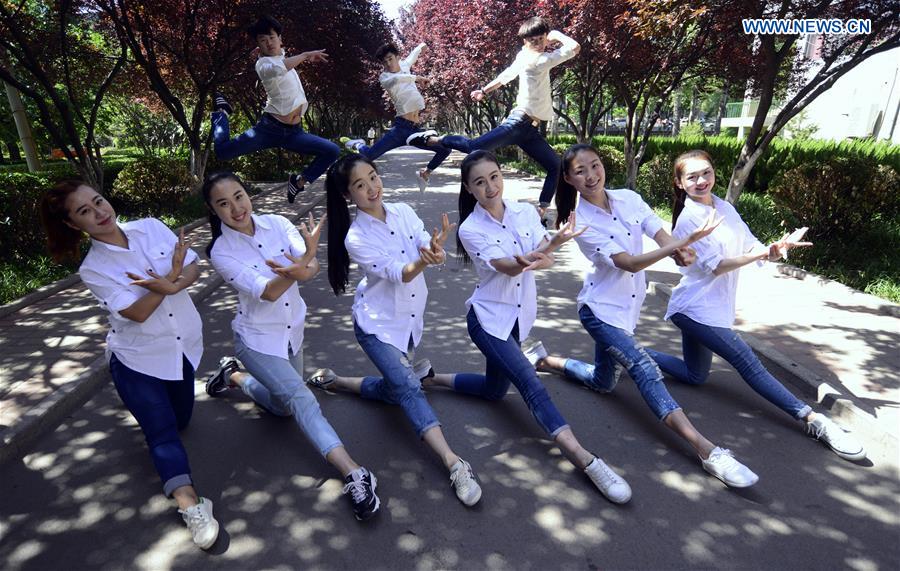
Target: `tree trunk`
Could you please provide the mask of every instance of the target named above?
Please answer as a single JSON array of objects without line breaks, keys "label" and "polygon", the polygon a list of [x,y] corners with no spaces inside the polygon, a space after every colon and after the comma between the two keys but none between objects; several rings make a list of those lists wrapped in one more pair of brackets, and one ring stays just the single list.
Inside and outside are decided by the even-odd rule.
[{"label": "tree trunk", "polygon": [[5,144],[9,153],[11,162],[21,162],[21,155],[18,146],[17,142],[14,140],[6,140]]},{"label": "tree trunk", "polygon": [[680,131],[680,125],[682,113],[681,100],[680,95],[677,91],[674,93],[673,116],[673,123],[671,132],[672,136],[678,136]]},{"label": "tree trunk", "polygon": [[725,116],[727,108],[729,86],[727,82],[726,82],[720,94],[718,109],[714,129],[714,134],[719,135],[721,131],[721,124],[722,120]]},{"label": "tree trunk", "polygon": [[738,159],[734,167],[729,183],[726,195],[726,200],[732,204],[736,204],[742,191],[750,177],[754,167],[763,152],[759,147],[751,149],[749,141],[745,141]]},{"label": "tree trunk", "polygon": [[689,114],[688,118],[690,123],[696,122],[698,118],[699,108],[699,91],[696,85],[692,87]]},{"label": "tree trunk", "polygon": [[12,113],[19,137],[22,143],[29,172],[36,172],[42,167],[37,152],[29,121],[19,92],[11,85],[4,83],[10,107]]},{"label": "tree trunk", "polygon": [[208,150],[204,150],[191,145],[189,161],[189,167],[192,180],[195,187],[198,188],[203,180],[208,157]]}]

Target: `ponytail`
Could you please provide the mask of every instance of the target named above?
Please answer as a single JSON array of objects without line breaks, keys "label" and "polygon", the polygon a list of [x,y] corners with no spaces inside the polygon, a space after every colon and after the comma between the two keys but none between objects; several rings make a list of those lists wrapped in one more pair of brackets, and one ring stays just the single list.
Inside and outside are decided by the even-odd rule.
[{"label": "ponytail", "polygon": [[577,190],[569,183],[565,179],[577,154],[582,151],[589,151],[596,155],[602,162],[599,152],[592,146],[588,144],[576,144],[567,149],[561,160],[560,175],[558,179],[555,199],[557,210],[557,214],[556,227],[557,229],[567,222],[571,213],[575,209],[577,198]]},{"label": "ponytail", "polygon": [[373,160],[355,153],[343,156],[328,168],[325,181],[326,200],[328,248],[328,279],[333,291],[337,295],[345,292],[349,282],[350,258],[344,242],[351,224],[350,210],[348,205],[350,174],[358,162],[365,162],[378,172]]},{"label": "ponytail", "polygon": [[62,262],[68,259],[76,260],[79,256],[81,244],[85,237],[85,233],[68,225],[69,215],[66,204],[69,195],[73,193],[83,186],[91,186],[80,179],[71,178],[58,181],[55,185],[44,193],[39,206],[40,218],[47,237],[47,248],[53,259],[58,262]]},{"label": "ponytail", "polygon": [[228,171],[219,171],[207,175],[204,180],[201,189],[202,196],[208,208],[208,220],[211,232],[211,239],[205,250],[206,255],[208,259],[216,241],[222,234],[222,220],[216,215],[211,202],[211,193],[218,183],[224,180],[232,180],[239,184],[249,196],[249,191],[243,181],[235,173]]},{"label": "ponytail", "polygon": [[458,221],[456,240],[456,254],[461,257],[464,264],[471,264],[471,259],[460,239],[458,230],[473,211],[477,202],[475,196],[467,190],[466,184],[471,170],[475,165],[482,161],[489,161],[500,167],[499,163],[496,157],[492,152],[484,150],[476,150],[466,156],[461,165],[461,179],[458,203],[459,223]]},{"label": "ponytail", "polygon": [[713,164],[712,158],[706,151],[698,149],[693,149],[679,155],[674,161],[673,174],[673,195],[672,218],[672,230],[674,231],[677,220],[684,208],[687,197],[686,192],[679,186],[679,182],[683,174],[684,165],[687,160],[696,159],[701,159],[707,161],[712,168]]}]

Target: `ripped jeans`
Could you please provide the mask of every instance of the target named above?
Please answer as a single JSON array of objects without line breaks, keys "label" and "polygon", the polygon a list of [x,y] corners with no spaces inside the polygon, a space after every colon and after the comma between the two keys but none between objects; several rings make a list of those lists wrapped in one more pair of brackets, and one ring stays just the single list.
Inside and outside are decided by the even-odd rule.
[{"label": "ripped jeans", "polygon": [[609,394],[615,387],[623,367],[635,382],[644,400],[659,420],[663,420],[672,412],[681,408],[669,393],[664,383],[662,374],[655,361],[661,353],[641,347],[635,340],[633,336],[621,329],[608,324],[598,319],[586,304],[579,309],[579,316],[583,326],[595,341],[595,364],[591,365],[574,359],[567,359],[565,365],[566,376],[573,379],[598,392]]}]

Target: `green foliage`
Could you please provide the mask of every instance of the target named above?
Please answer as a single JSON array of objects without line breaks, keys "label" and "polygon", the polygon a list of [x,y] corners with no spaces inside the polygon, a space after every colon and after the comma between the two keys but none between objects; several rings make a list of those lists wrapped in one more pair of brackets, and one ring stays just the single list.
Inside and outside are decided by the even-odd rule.
[{"label": "green foliage", "polygon": [[606,145],[597,145],[596,148],[600,156],[604,166],[606,174],[606,188],[619,188],[625,186],[626,174],[626,166],[624,153],[614,146]]},{"label": "green foliage", "polygon": [[40,226],[38,210],[39,202],[43,192],[50,186],[52,178],[43,174],[37,175],[25,173],[0,173],[0,250],[4,255],[4,259],[17,262],[30,258],[36,253],[44,251],[44,236]]},{"label": "green foliage", "polygon": [[222,170],[227,170],[237,173],[244,181],[282,181],[287,179],[289,175],[302,171],[311,160],[311,157],[279,149],[267,149],[226,161],[220,161],[211,155],[207,168],[207,173]]},{"label": "green foliage", "polygon": [[672,168],[672,161],[668,156],[658,155],[648,162],[644,163],[640,168],[637,179],[637,190],[651,207],[670,207],[672,202],[673,173]]},{"label": "green foliage", "polygon": [[191,193],[191,179],[189,171],[183,160],[176,158],[148,156],[138,159],[127,165],[116,178],[109,197],[117,212],[126,213],[134,217],[155,216],[178,211]]},{"label": "green foliage", "polygon": [[697,122],[690,122],[681,127],[679,134],[679,137],[685,138],[687,139],[705,137],[702,125]]},{"label": "green foliage", "polygon": [[65,278],[76,270],[74,266],[58,264],[46,255],[33,254],[33,257],[23,260],[18,263],[0,263],[0,304],[5,304],[19,298],[44,285]]},{"label": "green foliage", "polygon": [[895,169],[890,166],[851,156],[831,158],[797,166],[783,173],[769,191],[774,201],[791,213],[798,223],[811,227],[811,237],[822,238],[848,239],[861,232],[876,218],[894,216],[898,211],[900,176]]}]

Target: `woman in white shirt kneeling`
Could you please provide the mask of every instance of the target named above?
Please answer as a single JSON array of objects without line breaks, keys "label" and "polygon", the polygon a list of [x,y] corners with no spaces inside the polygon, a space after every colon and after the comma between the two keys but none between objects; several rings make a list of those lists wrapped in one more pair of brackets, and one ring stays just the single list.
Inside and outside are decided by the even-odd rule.
[{"label": "woman in white shirt kneeling", "polygon": [[197,257],[181,235],[179,239],[159,220],[148,218],[119,224],[113,206],[100,194],[81,180],[63,180],[44,195],[41,205],[41,219],[47,234],[50,253],[57,260],[78,258],[85,233],[91,238],[90,248],[79,269],[80,278],[108,313],[109,325],[106,354],[115,388],[143,432],[166,496],[174,498],[196,545],[206,550],[216,542],[220,524],[213,518],[213,503],[208,499],[199,497],[194,487],[187,455],[178,433],[190,422],[194,399],[194,372],[200,361],[203,350],[201,319],[186,289],[199,277]]},{"label": "woman in white shirt kneeling", "polygon": [[[372,160],[361,155],[351,154],[341,158],[328,169],[326,180],[328,222],[328,274],[330,284],[336,295],[344,292],[349,282],[350,259],[357,263],[364,276],[357,286],[352,309],[355,335],[362,349],[384,377],[340,377],[328,369],[321,369],[308,379],[309,383],[320,388],[334,388],[358,394],[365,398],[399,405],[422,440],[438,455],[449,472],[451,483],[459,500],[466,506],[473,506],[480,500],[482,492],[471,466],[451,449],[444,436],[441,425],[421,389],[421,379],[433,374],[428,364],[411,364],[414,350],[421,340],[424,324],[423,316],[428,292],[422,272],[427,266],[441,264],[445,259],[443,244],[451,228],[445,214],[443,218],[443,229],[430,236],[424,229],[424,224],[407,204],[384,204],[382,181]],[[356,205],[356,218],[351,222],[348,201]]]},{"label": "woman in white shirt kneeling", "polygon": [[806,242],[799,242],[802,230],[767,247],[758,241],[732,205],[714,195],[715,175],[711,157],[703,150],[692,150],[677,157],[674,164],[673,236],[679,240],[696,231],[712,215],[724,218],[723,222],[709,235],[693,244],[698,259],[689,267],[681,269],[682,277],[672,293],[666,315],[682,332],[683,360],[672,357],[657,360],[662,370],[684,383],[697,385],[706,382],[714,352],[731,364],[753,390],[794,418],[804,422],[807,433],[826,444],[840,457],[850,460],[860,460],[866,456],[863,446],[846,432],[822,414],[813,412],[812,408],[795,396],[766,370],[753,351],[732,328],[735,317],[735,304],[738,270],[747,264],[778,260],[792,247],[810,245]]},{"label": "woman in white shirt kneeling", "polygon": [[[375,475],[352,459],[334,430],[322,413],[316,398],[304,383],[302,346],[306,311],[306,305],[299,291],[298,282],[311,280],[320,269],[316,257],[323,219],[316,226],[310,213],[308,224],[300,224],[300,231],[287,219],[278,215],[255,215],[245,186],[237,176],[228,171],[208,175],[201,190],[208,207],[213,240],[206,249],[212,264],[227,284],[235,288],[238,294],[238,312],[233,321],[236,355],[240,362],[227,357],[221,361],[219,371],[207,381],[207,392],[212,396],[222,395],[229,386],[238,386],[260,406],[278,416],[293,416],[298,426],[325,459],[341,473],[357,519],[364,520],[374,516],[380,506]],[[238,371],[241,363],[250,374]]]},{"label": "woman in white shirt kneeling", "polygon": [[459,378],[449,386],[455,391],[492,400],[502,399],[511,384],[515,385],[538,423],[572,463],[585,473],[604,496],[614,503],[626,503],[631,497],[631,487],[598,457],[585,449],[578,441],[569,425],[558,410],[520,347],[521,340],[526,338],[536,318],[537,304],[534,271],[551,267],[555,261],[551,253],[576,235],[574,217],[550,240],[533,205],[503,199],[503,179],[496,157],[490,152],[481,150],[469,154],[461,165],[461,186],[459,198],[460,227],[458,233],[458,249],[466,262],[474,262],[479,281],[467,303],[467,324],[470,337],[486,358],[486,376],[479,382]]}]

